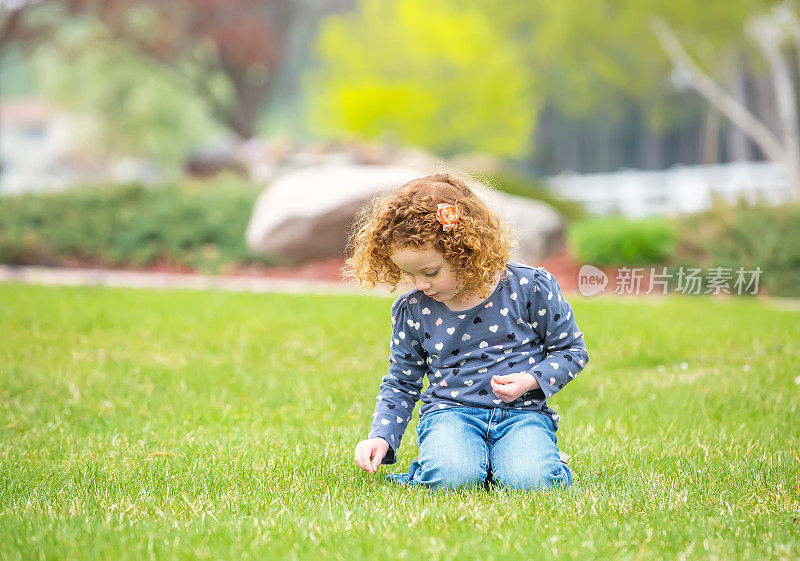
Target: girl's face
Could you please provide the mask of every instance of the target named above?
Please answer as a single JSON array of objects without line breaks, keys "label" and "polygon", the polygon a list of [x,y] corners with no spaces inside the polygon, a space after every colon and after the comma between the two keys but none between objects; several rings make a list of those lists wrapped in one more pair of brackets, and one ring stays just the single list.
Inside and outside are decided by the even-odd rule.
[{"label": "girl's face", "polygon": [[427,295],[440,302],[455,304],[459,302],[454,298],[460,294],[457,287],[458,279],[455,271],[440,252],[432,248],[420,250],[412,248],[400,248],[392,251],[389,256],[398,268],[410,275],[417,289],[421,290]]}]

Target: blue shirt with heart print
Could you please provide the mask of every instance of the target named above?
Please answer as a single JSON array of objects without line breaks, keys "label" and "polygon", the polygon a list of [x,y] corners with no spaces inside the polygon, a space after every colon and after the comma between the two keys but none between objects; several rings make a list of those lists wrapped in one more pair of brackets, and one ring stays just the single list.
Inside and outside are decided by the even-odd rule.
[{"label": "blue shirt with heart print", "polygon": [[[382,437],[391,445],[381,464],[394,464],[399,446],[416,402],[421,399],[420,418],[431,410],[459,406],[516,409],[542,412],[550,417],[557,431],[559,415],[545,401],[560,390],[585,367],[589,359],[582,333],[576,323],[572,308],[564,297],[554,276],[543,267],[535,267],[510,261],[494,292],[480,304],[468,310],[454,311],[419,290],[410,291],[398,297],[391,307],[393,329],[390,345],[390,366],[380,385],[369,438]],[[527,371],[534,375],[540,386],[509,403],[503,402],[492,391],[490,381],[493,375],[503,375]],[[423,379],[427,375],[429,386],[423,392]]]}]

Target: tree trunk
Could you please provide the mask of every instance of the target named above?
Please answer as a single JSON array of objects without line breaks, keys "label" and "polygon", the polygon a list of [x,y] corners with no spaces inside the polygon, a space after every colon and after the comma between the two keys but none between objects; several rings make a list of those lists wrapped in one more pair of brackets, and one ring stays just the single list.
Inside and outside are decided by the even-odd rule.
[{"label": "tree trunk", "polygon": [[781,32],[777,25],[765,17],[756,19],[750,22],[750,30],[753,38],[761,49],[769,65],[772,75],[779,117],[784,141],[785,155],[785,163],[791,191],[796,199],[800,200],[800,127],[798,126],[797,99],[793,84],[789,65],[780,47]]},{"label": "tree trunk", "polygon": [[[761,119],[770,130],[779,130],[778,118],[775,109],[774,96],[770,79],[760,74],[753,77],[753,95],[752,99],[755,112],[759,115]],[[753,150],[757,159],[770,159],[757,144],[753,144]]]},{"label": "tree trunk", "polygon": [[719,142],[721,123],[721,114],[713,106],[709,106],[703,123],[702,132],[702,149],[701,160],[702,164],[707,165],[718,164],[720,160],[719,147]]},{"label": "tree trunk", "polygon": [[639,146],[639,164],[642,169],[660,169],[664,166],[663,139],[662,135],[653,131],[643,122],[639,128],[641,136]]},{"label": "tree trunk", "polygon": [[[740,128],[733,126],[728,126],[726,132],[726,147],[730,159],[736,161],[748,161],[750,158],[748,141],[747,137]],[[731,68],[729,81],[730,80],[732,95],[736,99],[744,106],[748,106],[745,85],[744,62],[741,56],[737,56],[737,63]]]},{"label": "tree trunk", "polygon": [[612,147],[613,143],[611,127],[601,127],[597,139],[597,170],[600,172],[608,172],[613,171],[612,166]]}]

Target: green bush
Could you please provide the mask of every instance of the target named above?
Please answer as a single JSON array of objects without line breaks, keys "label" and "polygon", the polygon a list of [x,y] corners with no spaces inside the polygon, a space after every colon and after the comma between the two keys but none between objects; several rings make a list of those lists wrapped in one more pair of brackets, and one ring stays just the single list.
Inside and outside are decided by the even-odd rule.
[{"label": "green bush", "polygon": [[675,246],[675,234],[672,226],[667,219],[654,218],[641,220],[633,220],[620,217],[591,217],[577,222],[569,228],[566,241],[573,254],[582,262],[600,266],[645,265],[664,263],[671,256]]},{"label": "green bush", "polygon": [[0,198],[0,262],[15,264],[62,265],[76,263],[95,266],[150,266],[160,264],[185,267],[214,273],[225,264],[244,264],[269,261],[249,253],[244,240],[244,233],[259,189],[255,186],[229,176],[223,176],[211,182],[194,182],[150,188],[137,184],[75,188],[57,193],[19,195]]},{"label": "green bush", "polygon": [[674,222],[678,236],[676,250],[670,262],[671,267],[693,267],[697,268],[722,267],[732,269],[731,288],[736,278],[736,271],[741,267],[750,272],[759,266],[762,271],[759,281],[759,292],[783,296],[800,296],[800,203],[774,206],[761,202],[750,204],[742,200],[732,206],[716,200],[712,208],[704,212],[676,218]]}]

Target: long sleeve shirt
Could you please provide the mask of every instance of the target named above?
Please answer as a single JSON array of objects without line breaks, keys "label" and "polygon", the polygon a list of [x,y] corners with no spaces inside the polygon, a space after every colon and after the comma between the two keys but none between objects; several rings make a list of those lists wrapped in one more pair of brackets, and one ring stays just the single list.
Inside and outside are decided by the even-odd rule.
[{"label": "long sleeve shirt", "polygon": [[[391,307],[392,331],[388,372],[381,382],[368,438],[383,437],[391,446],[381,464],[393,464],[416,402],[421,399],[420,418],[430,410],[459,406],[518,409],[543,412],[551,418],[557,431],[559,415],[547,405],[547,399],[559,391],[585,367],[589,359],[582,333],[576,323],[572,308],[564,297],[554,276],[543,267],[535,267],[510,261],[493,293],[480,304],[468,310],[454,311],[419,290],[410,291],[398,297]],[[512,402],[503,402],[491,391],[491,376],[527,372],[534,376],[541,387],[527,392]],[[423,381],[426,375],[430,382],[423,393]]]}]

